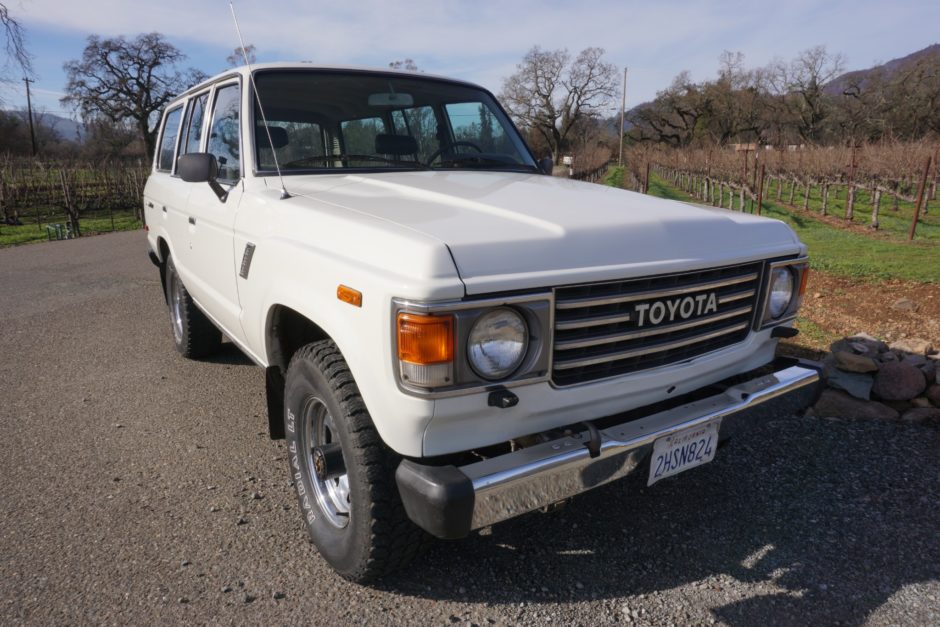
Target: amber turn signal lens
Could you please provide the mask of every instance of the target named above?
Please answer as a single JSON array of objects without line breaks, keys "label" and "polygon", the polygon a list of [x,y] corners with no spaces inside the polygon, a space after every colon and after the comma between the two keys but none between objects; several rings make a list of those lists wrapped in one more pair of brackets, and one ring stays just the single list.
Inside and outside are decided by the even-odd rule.
[{"label": "amber turn signal lens", "polygon": [[805,294],[807,287],[808,279],[810,270],[808,265],[804,266],[801,278],[799,290],[799,296],[801,297]]},{"label": "amber turn signal lens", "polygon": [[416,314],[400,313],[397,318],[398,332],[398,357],[402,361],[414,364],[433,364],[449,362],[453,360],[454,350],[454,319],[452,315],[430,316]]},{"label": "amber turn signal lens", "polygon": [[337,289],[337,298],[342,301],[351,305],[358,307],[362,307],[362,293],[345,285],[339,285]]}]

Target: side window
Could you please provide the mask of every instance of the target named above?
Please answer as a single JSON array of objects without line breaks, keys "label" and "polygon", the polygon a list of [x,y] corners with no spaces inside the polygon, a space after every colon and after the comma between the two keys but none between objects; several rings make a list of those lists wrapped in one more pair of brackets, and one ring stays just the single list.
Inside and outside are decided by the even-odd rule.
[{"label": "side window", "polygon": [[371,155],[375,153],[375,141],[378,134],[386,133],[385,124],[381,118],[377,117],[346,121],[340,123],[347,154],[356,155]]},{"label": "side window", "polygon": [[207,152],[215,156],[219,167],[219,180],[234,181],[239,179],[241,175],[240,166],[240,89],[236,83],[219,88],[216,92],[215,102],[209,131]]},{"label": "side window", "polygon": [[[422,106],[404,110],[400,112],[396,111],[408,131],[397,131],[401,134],[411,134],[417,142],[419,159],[425,161],[436,151],[441,147],[439,139],[437,119],[432,108],[428,106]],[[399,125],[398,116],[394,116],[396,127]]]},{"label": "side window", "polygon": [[173,170],[173,160],[179,134],[179,130],[182,113],[182,106],[179,106],[168,113],[165,117],[163,130],[160,143],[157,161],[157,170],[161,171],[170,172]]},{"label": "side window", "polygon": [[503,127],[487,106],[477,102],[449,104],[445,106],[454,136],[456,141],[466,141],[477,145],[483,152],[496,153],[515,153],[513,147],[508,143]]},{"label": "side window", "polygon": [[200,151],[199,150],[202,138],[203,126],[208,98],[208,93],[204,93],[190,100],[190,104],[187,116],[186,127],[180,152],[186,154]]}]

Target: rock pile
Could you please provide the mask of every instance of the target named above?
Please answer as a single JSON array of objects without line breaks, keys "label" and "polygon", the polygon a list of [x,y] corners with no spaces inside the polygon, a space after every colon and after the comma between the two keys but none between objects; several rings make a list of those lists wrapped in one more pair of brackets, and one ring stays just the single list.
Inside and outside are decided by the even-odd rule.
[{"label": "rock pile", "polygon": [[918,339],[907,339],[888,344],[863,333],[834,342],[830,348],[831,352],[823,361],[827,386],[813,410],[815,415],[851,419],[879,419],[940,425],[940,356],[929,341]]}]

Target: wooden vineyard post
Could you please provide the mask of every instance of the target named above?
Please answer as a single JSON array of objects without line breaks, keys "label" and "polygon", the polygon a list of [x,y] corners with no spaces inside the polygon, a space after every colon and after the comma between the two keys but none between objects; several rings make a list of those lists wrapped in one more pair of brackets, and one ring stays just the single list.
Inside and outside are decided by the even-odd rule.
[{"label": "wooden vineyard post", "polygon": [[650,167],[649,160],[648,162],[647,160],[645,172],[644,193],[649,194]]},{"label": "wooden vineyard post", "polygon": [[914,209],[908,240],[913,241],[923,201],[927,179],[929,172],[932,158],[928,155],[923,174],[920,184],[915,208]]},{"label": "wooden vineyard post", "polygon": [[765,164],[762,163],[761,165],[759,178],[757,186],[757,204],[756,211],[757,215],[761,215],[763,195],[764,182],[765,178]]}]

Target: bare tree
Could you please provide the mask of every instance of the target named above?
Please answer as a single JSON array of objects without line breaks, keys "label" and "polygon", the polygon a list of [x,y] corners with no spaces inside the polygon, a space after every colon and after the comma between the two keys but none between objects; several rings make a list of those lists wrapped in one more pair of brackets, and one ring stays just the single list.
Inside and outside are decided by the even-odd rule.
[{"label": "bare tree", "polygon": [[548,51],[536,46],[527,53],[513,75],[504,80],[501,99],[511,114],[523,127],[536,131],[545,141],[550,148],[553,157],[556,161],[574,127],[581,121],[599,116],[609,105],[618,88],[618,73],[616,67],[601,60],[605,50],[598,48],[586,48],[573,60],[567,50]]},{"label": "bare tree", "polygon": [[418,67],[412,58],[407,58],[403,60],[396,60],[388,64],[389,68],[399,70],[403,69],[409,71],[420,71]]},{"label": "bare tree", "polygon": [[28,52],[25,45],[25,33],[20,23],[10,13],[6,4],[0,2],[0,21],[5,39],[5,49],[8,56],[0,76],[5,76],[9,70],[11,60],[26,77],[32,76],[32,56]]},{"label": "bare tree", "polygon": [[232,53],[226,57],[226,62],[233,67],[238,67],[245,63],[245,59],[247,56],[248,63],[252,64],[256,63],[256,47],[252,44],[248,44],[243,48],[240,46],[235,48]]},{"label": "bare tree", "polygon": [[69,79],[61,103],[79,109],[87,120],[101,115],[115,122],[130,120],[135,124],[145,145],[148,155],[153,155],[156,136],[156,115],[175,95],[205,78],[203,73],[193,69],[181,70],[178,66],[187,57],[158,33],[141,34],[131,41],[122,37],[103,39],[95,35],[90,36],[81,59],[69,61],[63,65]]},{"label": "bare tree", "polygon": [[797,121],[800,137],[811,142],[817,142],[823,139],[824,121],[831,112],[831,99],[824,89],[828,83],[842,73],[845,61],[841,54],[830,54],[824,46],[817,46],[801,52],[790,64],[778,63],[775,68],[776,80],[775,84],[785,92],[786,100]]}]

